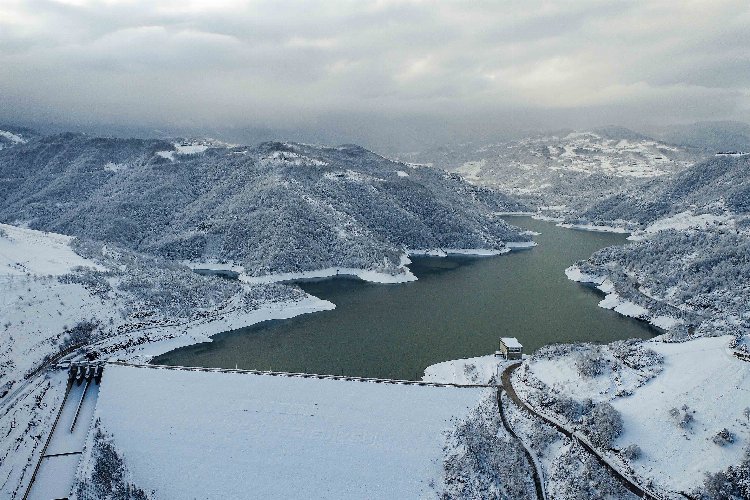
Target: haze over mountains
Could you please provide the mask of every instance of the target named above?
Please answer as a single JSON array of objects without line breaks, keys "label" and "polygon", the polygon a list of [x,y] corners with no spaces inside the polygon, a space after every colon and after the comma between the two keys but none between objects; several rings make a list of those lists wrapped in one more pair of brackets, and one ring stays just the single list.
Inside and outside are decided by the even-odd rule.
[{"label": "haze over mountains", "polygon": [[436,166],[459,173],[474,183],[501,189],[536,207],[550,207],[554,216],[580,212],[596,199],[630,191],[648,179],[666,177],[685,168],[706,155],[705,150],[666,143],[622,127],[608,127],[586,131],[566,130],[544,134],[536,134],[519,139],[489,144],[469,143],[453,147],[444,147],[406,156],[414,161],[433,161]]}]

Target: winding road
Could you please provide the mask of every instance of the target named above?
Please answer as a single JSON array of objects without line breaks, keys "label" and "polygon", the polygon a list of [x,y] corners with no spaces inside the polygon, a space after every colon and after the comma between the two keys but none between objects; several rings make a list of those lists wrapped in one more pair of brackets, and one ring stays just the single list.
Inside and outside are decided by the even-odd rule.
[{"label": "winding road", "polygon": [[516,441],[518,441],[522,448],[532,469],[532,477],[535,485],[537,500],[546,500],[546,496],[543,482],[541,478],[541,471],[537,466],[536,462],[528,449],[523,442],[517,435],[507,420],[502,405],[502,386],[498,386],[497,391],[497,401],[498,409],[502,422],[506,429]]},{"label": "winding road", "polygon": [[598,451],[585,441],[581,439],[571,431],[544,415],[536,411],[518,396],[512,385],[511,381],[513,372],[522,364],[520,362],[508,366],[503,372],[501,376],[502,385],[508,395],[514,403],[531,414],[541,419],[569,438],[576,441],[597,459],[601,465],[607,469],[614,476],[619,479],[623,486],[639,498],[658,500],[661,498],[653,493],[648,491],[636,483],[630,478],[624,475],[616,468],[607,461]]}]

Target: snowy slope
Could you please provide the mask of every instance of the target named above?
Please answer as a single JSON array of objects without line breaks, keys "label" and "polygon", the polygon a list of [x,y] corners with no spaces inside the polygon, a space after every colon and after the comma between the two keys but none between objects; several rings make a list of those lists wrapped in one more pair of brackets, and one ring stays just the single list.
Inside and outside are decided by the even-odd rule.
[{"label": "snowy slope", "polygon": [[[333,304],[307,295],[293,288],[277,285],[248,285],[215,278],[201,277],[186,268],[113,247],[79,242],[67,236],[2,225],[0,235],[0,432],[5,438],[0,441],[0,476],[8,479],[0,484],[0,498],[11,497],[24,489],[64,391],[65,374],[56,375],[38,371],[46,361],[83,344],[89,356],[147,360],[153,356],[183,345],[209,341],[211,335],[270,319],[286,318],[305,313],[334,308]],[[74,251],[74,247],[88,256],[84,257]],[[81,348],[73,355],[83,356]]]},{"label": "snowy slope", "polygon": [[[569,398],[581,404],[590,399],[595,403],[610,402],[622,417],[623,430],[613,443],[612,448],[619,451],[634,443],[641,449],[640,457],[632,459],[620,454],[612,454],[612,460],[625,462],[644,480],[652,480],[660,491],[691,491],[701,485],[706,473],[717,473],[740,463],[750,442],[750,429],[745,409],[750,406],[750,363],[736,358],[727,347],[732,337],[699,338],[681,343],[667,343],[656,340],[643,342],[640,349],[625,356],[613,346],[596,347],[591,345],[550,347],[546,356],[533,355],[514,384],[525,398],[540,402],[546,397]],[[725,427],[734,437],[734,443],[720,446],[712,440]],[[686,412],[691,415],[689,425],[681,426],[679,421]],[[569,416],[557,413],[558,420],[570,422]],[[551,405],[546,411],[555,412]]]},{"label": "snowy slope", "polygon": [[551,134],[532,135],[521,139],[491,144],[476,143],[461,144],[450,149],[443,146],[431,151],[408,155],[407,158],[431,162],[440,167],[460,174],[472,183],[492,187],[514,195],[539,209],[546,206],[557,217],[575,216],[588,208],[590,204],[604,197],[635,190],[651,179],[659,182],[684,169],[705,155],[684,147],[679,147],[656,140],[623,128],[610,127],[597,130],[567,131]]},{"label": "snowy slope", "polygon": [[[625,431],[616,444],[623,446],[636,442],[643,451],[643,457],[630,463],[641,475],[654,478],[656,482],[672,489],[688,491],[701,483],[705,472],[715,473],[740,462],[746,449],[750,444],[750,430],[747,417],[742,413],[750,404],[750,363],[735,358],[726,347],[728,337],[702,339],[676,344],[652,343],[651,348],[665,357],[664,371],[635,392],[632,396],[615,400],[613,404],[623,417]],[[681,409],[686,404],[695,419],[687,428],[681,428],[668,413],[673,408]],[[723,446],[716,445],[711,439],[724,427],[735,435],[735,443]]]},{"label": "snowy slope", "polygon": [[466,183],[459,176],[430,168],[418,168],[388,159],[354,145],[327,147],[269,141],[254,147],[229,147],[206,141],[177,141],[95,138],[70,133],[41,138],[0,151],[0,220],[116,244],[133,250],[177,261],[216,263],[243,266],[250,276],[309,272],[338,268],[389,274],[396,282],[408,278],[401,262],[405,249],[481,249],[505,252],[507,242],[525,242],[531,239],[496,216],[495,212],[523,210],[523,206],[508,196]]},{"label": "snowy slope", "polygon": [[[168,346],[209,340],[207,336],[267,319],[278,318],[334,307],[330,303],[306,295],[291,288],[274,285],[248,285],[201,277],[184,268],[94,244],[88,249],[92,258],[81,257],[70,246],[73,239],[68,236],[0,224],[0,328],[0,396],[40,364],[45,357],[55,355],[71,345],[96,342],[96,350],[124,355],[123,348],[131,352],[140,345],[168,339]],[[182,332],[182,340],[174,340]],[[148,330],[145,336],[138,330]]]},{"label": "snowy slope", "polygon": [[15,384],[23,375],[31,370],[46,356],[61,350],[65,335],[63,331],[96,316],[106,321],[119,315],[117,307],[112,304],[104,304],[102,300],[94,296],[79,283],[63,283],[57,278],[78,266],[102,270],[101,266],[76,254],[69,245],[72,238],[52,233],[46,233],[0,224],[0,316],[2,320],[0,360],[0,395]]},{"label": "snowy slope", "polygon": [[[103,381],[96,415],[122,455],[135,486],[155,493],[154,498],[417,498],[430,495],[430,481],[440,478],[444,429],[451,427],[451,418],[464,416],[483,394],[481,389],[438,388],[238,374],[189,372],[174,370],[109,366]],[[92,466],[84,464],[83,472]]]},{"label": "snowy slope", "polygon": [[72,237],[53,233],[35,231],[5,224],[0,224],[0,275],[22,275],[30,273],[37,275],[52,275],[56,276],[68,273],[75,267],[80,266],[103,270],[104,268],[91,261],[76,254],[70,247]]}]

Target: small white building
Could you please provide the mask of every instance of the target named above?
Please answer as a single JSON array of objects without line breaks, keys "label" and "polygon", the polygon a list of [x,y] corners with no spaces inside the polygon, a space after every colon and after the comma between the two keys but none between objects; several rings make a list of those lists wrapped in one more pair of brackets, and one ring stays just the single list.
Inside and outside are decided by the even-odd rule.
[{"label": "small white building", "polygon": [[513,360],[518,360],[522,359],[522,345],[516,338],[512,337],[502,337],[500,340],[500,352],[506,359]]}]

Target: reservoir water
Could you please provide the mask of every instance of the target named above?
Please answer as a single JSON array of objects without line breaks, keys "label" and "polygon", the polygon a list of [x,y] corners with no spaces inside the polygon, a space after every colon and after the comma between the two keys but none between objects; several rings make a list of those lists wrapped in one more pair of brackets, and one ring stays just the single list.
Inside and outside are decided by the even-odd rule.
[{"label": "reservoir water", "polygon": [[335,303],[335,310],[303,315],[292,319],[270,321],[214,336],[212,342],[177,349],[154,359],[155,364],[270,370],[405,379],[420,379],[426,366],[442,361],[490,354],[497,350],[500,336],[517,336],[527,353],[549,343],[582,341],[605,342],[634,337],[647,338],[659,333],[644,323],[598,307],[601,292],[567,279],[563,270],[601,248],[626,243],[625,235],[570,230],[526,217],[506,217],[510,223],[541,233],[533,238],[539,246],[495,257],[412,258],[411,271],[419,278],[416,282],[394,285],[373,284],[353,279],[339,278],[297,284],[308,293]]}]

